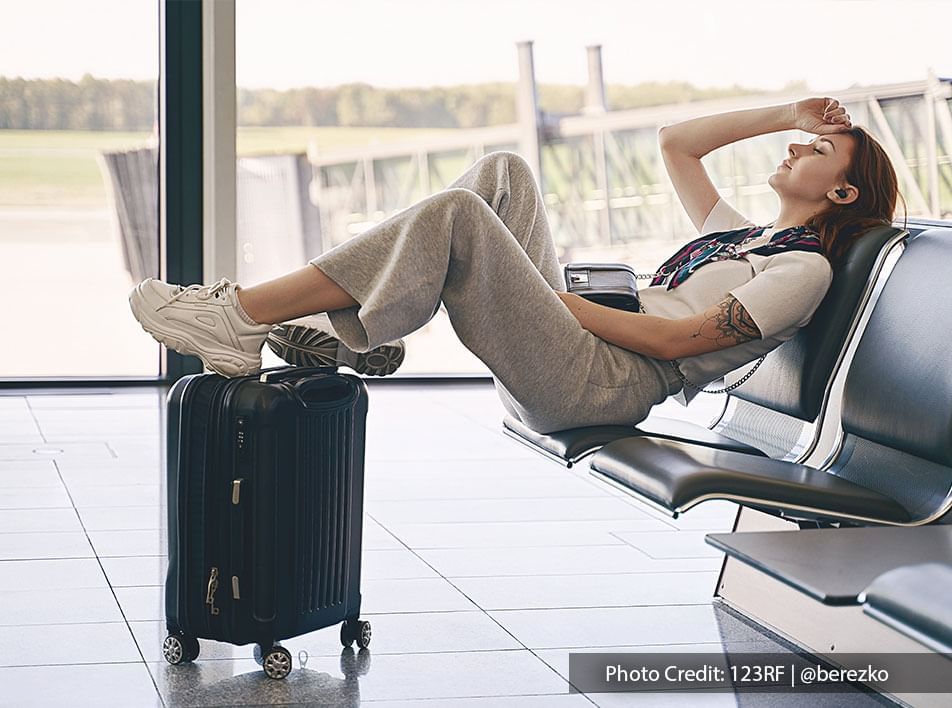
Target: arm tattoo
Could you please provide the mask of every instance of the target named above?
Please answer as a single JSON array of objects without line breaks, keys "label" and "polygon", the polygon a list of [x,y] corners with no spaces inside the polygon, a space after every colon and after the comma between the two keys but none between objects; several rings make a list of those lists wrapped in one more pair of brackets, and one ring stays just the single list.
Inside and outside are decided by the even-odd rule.
[{"label": "arm tattoo", "polygon": [[702,322],[697,332],[693,334],[692,338],[700,337],[714,341],[725,347],[741,344],[761,337],[761,333],[758,327],[741,303],[732,296],[728,296],[725,300],[718,304],[716,312]]}]

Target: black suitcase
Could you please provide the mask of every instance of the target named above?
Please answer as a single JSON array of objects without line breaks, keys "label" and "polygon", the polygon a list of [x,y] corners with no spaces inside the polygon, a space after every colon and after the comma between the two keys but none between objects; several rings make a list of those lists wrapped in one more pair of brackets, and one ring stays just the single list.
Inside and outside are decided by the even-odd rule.
[{"label": "black suitcase", "polygon": [[256,643],[255,655],[269,677],[284,678],[291,669],[291,655],[278,641],[342,622],[341,644],[367,647],[371,633],[369,623],[360,621],[360,574],[367,389],[361,378],[328,368],[289,368],[268,369],[254,375],[227,379],[216,374],[189,375],[177,381],[168,392],[168,498],[169,566],[166,584],[167,635],[162,654],[172,665],[194,660],[199,654],[198,637],[240,644]]}]

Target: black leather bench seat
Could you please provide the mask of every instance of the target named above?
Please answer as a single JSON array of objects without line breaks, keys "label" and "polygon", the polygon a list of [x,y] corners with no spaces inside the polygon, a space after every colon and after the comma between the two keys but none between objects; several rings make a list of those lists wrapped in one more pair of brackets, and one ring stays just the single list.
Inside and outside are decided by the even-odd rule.
[{"label": "black leather bench seat", "polygon": [[720,449],[734,451],[760,457],[766,456],[763,452],[751,446],[715,432],[705,427],[681,420],[658,417],[650,417],[637,426],[615,425],[588,426],[563,430],[545,434],[540,434],[510,416],[506,416],[503,422],[505,434],[571,467],[581,459],[610,442],[639,435],[649,435],[660,438],[689,441]]},{"label": "black leather bench seat", "polygon": [[844,528],[804,529],[793,531],[761,531],[706,534],[705,539],[709,545],[826,605],[836,606],[863,605],[861,597],[877,578],[901,566],[937,563],[952,565],[952,526],[940,524],[913,526],[871,526]]},{"label": "black leather bench seat", "polygon": [[900,523],[907,523],[911,517],[903,506],[889,497],[839,477],[805,465],[655,438],[625,438],[606,445],[591,458],[591,470],[676,515],[701,502],[710,499],[734,500],[750,506],[787,510],[798,517],[824,519],[846,516]]},{"label": "black leather bench seat", "polygon": [[937,563],[927,563],[900,567],[878,576],[869,586],[861,599],[865,601],[864,612],[936,651],[952,653],[952,565]]}]

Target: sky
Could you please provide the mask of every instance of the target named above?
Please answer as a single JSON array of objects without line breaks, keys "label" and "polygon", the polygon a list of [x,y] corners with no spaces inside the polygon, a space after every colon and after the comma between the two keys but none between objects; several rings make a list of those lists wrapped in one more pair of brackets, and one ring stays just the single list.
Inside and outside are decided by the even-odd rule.
[{"label": "sky", "polygon": [[[930,67],[940,76],[952,76],[952,55],[948,38],[952,20],[952,0],[760,0],[755,2],[735,0],[425,0],[236,0],[236,68],[238,85],[244,88],[328,87],[357,81],[385,87],[447,85],[495,81],[512,82],[518,77],[516,42],[532,40],[537,81],[541,83],[584,84],[587,74],[586,45],[601,44],[605,83],[681,80],[705,87],[739,85],[767,90],[778,89],[791,80],[805,80],[811,90],[829,91],[856,85],[922,80]],[[85,72],[101,78],[156,79],[158,70],[158,0],[0,0],[0,76],[80,78]]]}]

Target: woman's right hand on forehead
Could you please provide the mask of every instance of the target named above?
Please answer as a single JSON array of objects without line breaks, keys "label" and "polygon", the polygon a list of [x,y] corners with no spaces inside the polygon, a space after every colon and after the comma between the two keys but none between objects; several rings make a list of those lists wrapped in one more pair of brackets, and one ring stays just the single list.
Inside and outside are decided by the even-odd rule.
[{"label": "woman's right hand on forehead", "polygon": [[852,126],[851,119],[845,108],[835,99],[828,97],[814,97],[795,102],[791,104],[794,128],[817,135],[829,134],[849,130]]}]

